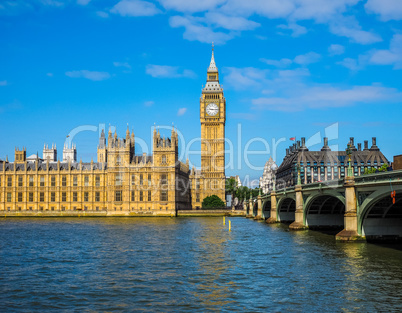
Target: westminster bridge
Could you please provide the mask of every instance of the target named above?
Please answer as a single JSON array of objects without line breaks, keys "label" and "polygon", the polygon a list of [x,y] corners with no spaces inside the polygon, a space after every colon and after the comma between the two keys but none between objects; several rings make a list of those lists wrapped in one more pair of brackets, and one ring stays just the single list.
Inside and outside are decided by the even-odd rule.
[{"label": "westminster bridge", "polygon": [[354,241],[370,239],[381,240],[402,240],[402,170],[354,177],[352,176],[344,179],[306,184],[301,184],[279,190],[244,201],[243,208],[247,217],[253,217],[257,219],[264,219],[268,223],[290,223],[289,228],[293,230],[338,228],[343,230],[336,235],[336,239],[342,241]]}]

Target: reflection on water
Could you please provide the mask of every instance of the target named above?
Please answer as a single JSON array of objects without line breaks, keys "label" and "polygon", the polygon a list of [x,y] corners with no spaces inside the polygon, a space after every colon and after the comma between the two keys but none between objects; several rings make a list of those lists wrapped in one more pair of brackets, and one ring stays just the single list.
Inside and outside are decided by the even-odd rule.
[{"label": "reflection on water", "polygon": [[272,311],[276,312],[289,311],[303,312],[308,311],[348,312],[363,311],[402,311],[402,251],[372,244],[344,244],[336,243],[333,236],[311,231],[289,232],[286,225],[269,225],[242,218],[233,218],[231,232],[222,224],[222,218],[155,218],[43,219],[4,219],[0,221],[0,311],[118,311]]}]

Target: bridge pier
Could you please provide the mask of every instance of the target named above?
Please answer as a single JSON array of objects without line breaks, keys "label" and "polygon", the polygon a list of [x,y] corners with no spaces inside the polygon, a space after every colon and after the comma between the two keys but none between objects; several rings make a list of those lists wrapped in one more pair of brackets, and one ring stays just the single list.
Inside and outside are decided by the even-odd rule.
[{"label": "bridge pier", "polygon": [[344,182],[345,192],[345,204],[344,225],[344,229],[336,235],[336,240],[343,242],[358,242],[365,241],[364,237],[359,235],[358,232],[357,206],[356,197],[355,184],[355,180],[353,176],[349,177],[346,177]]},{"label": "bridge pier", "polygon": [[252,200],[250,196],[250,199],[248,200],[248,204],[247,204],[249,208],[249,213],[250,214],[246,215],[246,217],[251,218],[253,218],[254,217],[253,210]]},{"label": "bridge pier", "polygon": [[289,225],[289,229],[292,230],[304,230],[308,228],[305,224],[304,213],[304,207],[303,200],[302,189],[301,185],[295,185],[296,202],[295,221]]},{"label": "bridge pier", "polygon": [[254,219],[259,220],[263,219],[262,214],[262,196],[259,194],[257,198],[257,214]]},{"label": "bridge pier", "polygon": [[269,217],[266,221],[266,223],[271,224],[276,223],[278,222],[277,217],[277,206],[276,195],[275,191],[272,191],[271,194],[271,202],[270,219]]}]

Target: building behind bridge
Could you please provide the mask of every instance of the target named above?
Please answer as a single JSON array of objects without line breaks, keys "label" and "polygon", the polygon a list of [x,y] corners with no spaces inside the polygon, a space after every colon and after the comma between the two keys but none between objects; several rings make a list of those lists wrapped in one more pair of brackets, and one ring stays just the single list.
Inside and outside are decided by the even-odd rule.
[{"label": "building behind bridge", "polygon": [[[276,173],[276,187],[280,189],[286,187],[296,185],[297,181],[298,171],[297,167],[300,166],[300,173],[301,183],[304,184],[344,178],[347,174],[348,162],[348,156],[345,151],[332,151],[328,144],[328,138],[324,137],[324,144],[320,151],[310,151],[305,144],[305,137],[298,141],[286,150],[286,154]],[[368,141],[364,141],[364,145],[363,150],[360,143],[355,147],[354,142],[354,138],[350,136],[351,166],[353,170],[354,176],[361,176],[365,171],[379,168],[385,164],[390,164],[376,144],[376,137],[372,137],[372,144],[369,149]]]}]

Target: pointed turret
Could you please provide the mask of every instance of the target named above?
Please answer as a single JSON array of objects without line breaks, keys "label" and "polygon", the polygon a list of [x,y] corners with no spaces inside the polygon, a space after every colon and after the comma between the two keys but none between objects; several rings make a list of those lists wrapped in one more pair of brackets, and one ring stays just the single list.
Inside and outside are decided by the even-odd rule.
[{"label": "pointed turret", "polygon": [[212,42],[212,54],[210,64],[207,72],[210,73],[218,73],[218,69],[215,62],[214,55],[214,45]]},{"label": "pointed turret", "polygon": [[130,135],[129,126],[127,122],[126,138],[126,142],[127,141],[130,139]]}]

